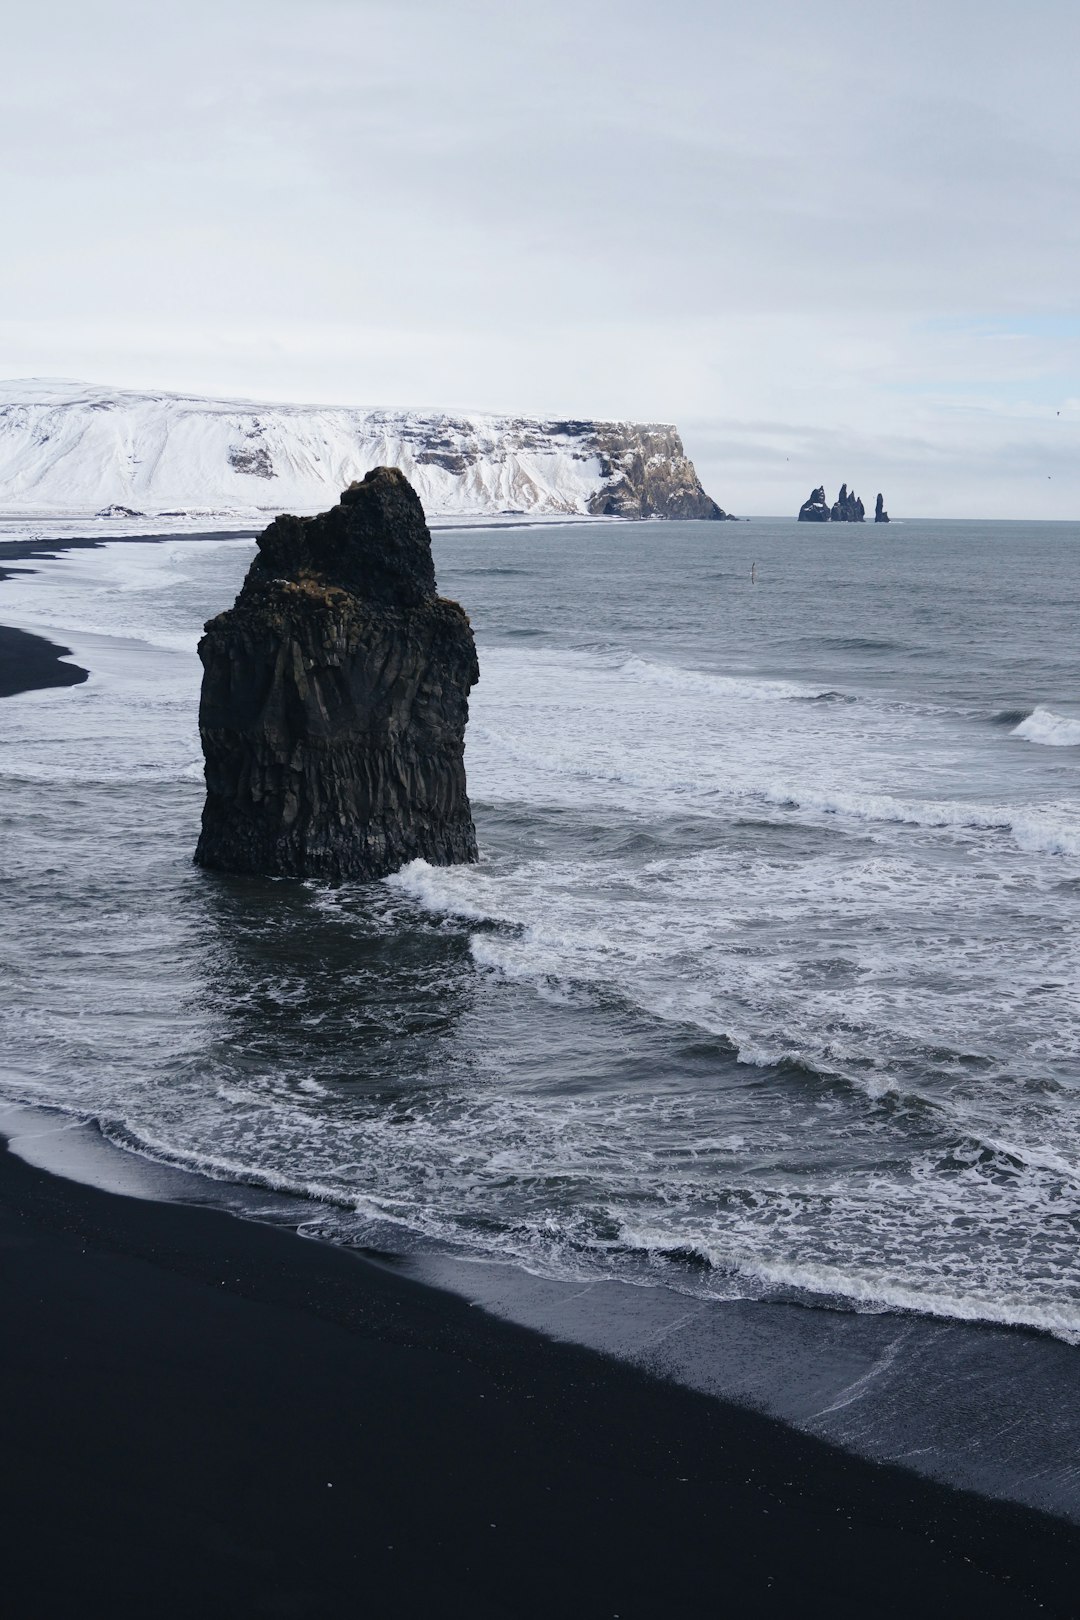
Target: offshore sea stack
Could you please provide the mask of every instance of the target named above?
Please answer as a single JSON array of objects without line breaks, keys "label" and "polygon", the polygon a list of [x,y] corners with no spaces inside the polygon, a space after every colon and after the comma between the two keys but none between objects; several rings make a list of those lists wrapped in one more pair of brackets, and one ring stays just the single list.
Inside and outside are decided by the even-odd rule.
[{"label": "offshore sea stack", "polygon": [[[845,483],[841,487],[837,500],[830,508],[822,485],[814,490],[798,512],[798,522],[865,522],[865,504]],[[878,512],[883,509],[883,497],[878,495]],[[883,517],[876,514],[875,521],[889,521],[887,514]]]},{"label": "offshore sea stack", "polygon": [[865,509],[862,500],[856,496],[854,489],[849,492],[846,483],[841,486],[837,501],[833,506],[831,512],[831,522],[863,522],[865,518]]},{"label": "offshore sea stack", "polygon": [[826,498],[824,486],[819,486],[812,491],[810,496],[800,509],[798,516],[798,522],[830,522],[830,508]]},{"label": "offshore sea stack", "polygon": [[467,795],[463,755],[469,693],[479,674],[473,635],[463,608],[437,595],[430,537],[420,500],[401,471],[381,466],[344,492],[338,505],[314,518],[279,516],[258,538],[259,549],[233,607],[210,621],[198,648],[204,667],[200,720],[208,790],[195,860],[206,867],[238,873],[331,881],[379,878],[419,856],[440,866],[477,860],[477,842]]}]

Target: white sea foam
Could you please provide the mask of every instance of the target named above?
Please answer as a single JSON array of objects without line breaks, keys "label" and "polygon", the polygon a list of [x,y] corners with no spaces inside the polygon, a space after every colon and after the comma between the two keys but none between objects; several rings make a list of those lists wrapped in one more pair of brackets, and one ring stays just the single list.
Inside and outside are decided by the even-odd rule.
[{"label": "white sea foam", "polygon": [[1080,719],[1059,715],[1048,709],[1038,707],[1014,728],[1010,734],[1030,742],[1055,747],[1080,747]]},{"label": "white sea foam", "polygon": [[1080,856],[1080,811],[1071,803],[1059,802],[1022,809],[960,801],[907,800],[884,794],[857,794],[841,791],[817,792],[795,785],[772,784],[748,791],[747,796],[776,806],[865,822],[962,832],[997,832],[1010,834],[1019,848],[1035,854]]},{"label": "white sea foam", "polygon": [[627,1244],[651,1256],[700,1257],[716,1272],[719,1282],[714,1291],[719,1298],[790,1294],[816,1301],[845,1302],[868,1312],[901,1311],[971,1322],[1037,1329],[1073,1344],[1080,1344],[1080,1301],[1039,1298],[1033,1290],[1012,1289],[1004,1293],[970,1292],[948,1286],[947,1272],[914,1285],[884,1268],[858,1269],[857,1263],[848,1265],[763,1259],[753,1248],[738,1256],[732,1251],[737,1245],[673,1239],[661,1228],[626,1225],[622,1235]]},{"label": "white sea foam", "polygon": [[93,551],[77,550],[27,564],[29,571],[3,582],[4,622],[50,634],[54,639],[84,635],[134,641],[165,650],[194,655],[201,632],[201,620],[191,612],[192,599],[204,596],[212,605],[215,576],[231,581],[240,575],[253,543],[246,541],[176,542],[115,541]]},{"label": "white sea foam", "polygon": [[[1076,1033],[1071,996],[1080,972],[1080,954],[1072,937],[1050,932],[1003,973],[991,943],[956,953],[956,930],[975,929],[996,873],[990,858],[938,876],[932,897],[927,894],[928,872],[916,855],[902,859],[873,847],[859,858],[845,848],[800,861],[751,859],[722,845],[691,856],[648,862],[628,871],[623,861],[528,862],[514,867],[433,868],[416,861],[388,882],[435,912],[503,926],[473,935],[472,950],[479,965],[528,982],[590,985],[626,998],[654,1016],[701,1027],[730,1041],[745,1061],[765,1063],[801,1057],[821,1068],[848,1071],[869,1085],[862,1064],[887,1072],[907,1052],[914,1059],[927,1041],[982,1052],[997,1062],[1020,1061],[1035,1041],[1045,1055],[1067,1062]],[[1035,914],[1041,892],[1024,877],[997,890],[1003,928],[1016,926],[1027,908]],[[933,988],[937,973],[952,979],[951,995],[943,1001]],[[755,930],[758,949],[746,950],[747,929]]]},{"label": "white sea foam", "polygon": [[[643,1281],[636,1268],[694,1294],[721,1299],[792,1297],[872,1311],[896,1310],[1033,1328],[1080,1343],[1080,1309],[1068,1222],[1076,1219],[1076,1203],[1022,1183],[1013,1197],[982,1176],[977,1165],[947,1186],[931,1165],[918,1166],[910,1184],[809,1184],[784,1177],[735,1189],[746,1139],[738,1134],[710,1139],[694,1129],[691,1099],[623,1096],[546,1102],[495,1093],[479,1098],[442,1094],[425,1116],[414,1107],[406,1119],[380,1105],[352,1125],[354,1165],[341,1165],[337,1132],[300,1097],[258,1098],[242,1087],[221,1102],[250,1118],[232,1153],[211,1147],[206,1116],[163,1135],[144,1124],[104,1127],[109,1138],[213,1177],[306,1196],[338,1213],[323,1220],[324,1230],[360,1241],[371,1223],[515,1261],[546,1275],[569,1277],[623,1276]],[[1043,1253],[1038,1276],[1025,1277],[1016,1262],[1028,1223],[1052,1210],[1061,1233]],[[598,1202],[577,1208],[538,1201],[533,1188],[589,1184]],[[799,1132],[795,1120],[773,1121],[771,1144],[755,1129],[752,1157],[790,1150]],[[487,1185],[509,1198],[503,1221],[472,1225],[470,1210],[485,1208]],[[976,1239],[981,1222],[986,1231],[974,1255],[952,1237],[955,1223]],[[690,1164],[657,1201],[656,1172]],[[293,1151],[282,1156],[275,1144],[287,1138]],[[707,1270],[679,1269],[696,1258]],[[655,1148],[667,1137],[664,1158],[658,1163]],[[627,1196],[638,1213],[622,1213]]]},{"label": "white sea foam", "polygon": [[198,781],[203,774],[196,719],[201,671],[196,654],[201,621],[234,593],[252,550],[249,542],[225,541],[187,543],[126,541],[33,562],[33,571],[3,583],[3,621],[48,637],[72,649],[73,661],[90,670],[90,680],[70,690],[30,692],[5,700],[5,733],[0,750],[0,774],[9,782],[37,782],[82,787]]},{"label": "white sea foam", "polygon": [[719,674],[635,656],[618,665],[618,673],[627,680],[672,689],[677,692],[697,694],[713,698],[719,697],[743,700],[785,701],[814,699],[827,695],[823,689],[783,680],[768,679],[747,675]]},{"label": "white sea foam", "polygon": [[[23,1092],[104,1114],[116,1139],[207,1173],[318,1198],[329,1234],[358,1237],[374,1222],[558,1275],[660,1277],[709,1296],[782,1295],[1033,1326],[1070,1339],[1078,1330],[1076,1268],[1080,1135],[1075,1109],[1080,953],[1073,915],[1080,818],[1060,779],[1070,761],[1001,745],[1001,731],[860,690],[832,703],[818,686],[610,651],[483,646],[466,759],[485,857],[476,867],[436,868],[417,861],[382,885],[291,893],[268,942],[242,928],[243,900],[193,880],[188,860],[197,816],[196,639],[202,618],[233,596],[249,551],[248,547],[127,546],[61,560],[17,584],[23,617],[78,645],[79,625],[95,628],[90,682],[69,692],[5,700],[5,813],[21,793],[23,831],[50,810],[66,838],[19,848],[35,904],[50,905],[59,864],[94,881],[62,926],[71,973],[41,993],[23,955],[10,964],[17,988],[3,1028]],[[190,958],[155,982],[141,976],[177,917],[188,918]],[[109,815],[130,802],[174,818],[165,837],[140,814],[110,858]],[[420,937],[417,1003],[394,977],[395,940]],[[344,939],[330,985],[312,989],[320,970],[309,928]],[[141,1020],[138,1051],[124,1048],[134,1013]],[[34,792],[38,781],[67,786],[70,795]],[[138,783],[167,784],[139,800]]]},{"label": "white sea foam", "polygon": [[[949,794],[948,786],[968,789],[971,759],[985,746],[977,732],[959,732],[947,713],[886,703],[822,704],[790,700],[821,695],[814,687],[744,676],[725,676],[637,658],[622,661],[602,654],[483,648],[485,679],[475,693],[468,741],[470,780],[478,797],[497,800],[538,799],[581,807],[590,802],[649,814],[676,798],[705,816],[762,809],[865,826],[904,826],[949,834],[1005,836],[1024,852],[1073,857],[1080,855],[1080,811],[1070,799],[1009,805]],[[904,796],[895,791],[899,774],[906,778]]]}]

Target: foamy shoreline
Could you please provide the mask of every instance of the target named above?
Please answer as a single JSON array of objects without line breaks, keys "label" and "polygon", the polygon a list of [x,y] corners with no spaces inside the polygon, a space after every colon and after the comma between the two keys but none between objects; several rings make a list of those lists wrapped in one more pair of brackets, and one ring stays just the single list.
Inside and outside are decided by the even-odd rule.
[{"label": "foamy shoreline", "polygon": [[[932,1322],[902,1314],[888,1316],[807,1310],[804,1305],[704,1302],[675,1288],[639,1288],[598,1279],[571,1284],[533,1277],[509,1264],[469,1261],[431,1248],[408,1263],[433,1280],[454,1278],[453,1286],[492,1310],[623,1356],[659,1356],[658,1369],[720,1397],[749,1400],[873,1455],[909,1456],[915,1464],[1002,1493],[1015,1492],[1073,1513],[1066,1460],[1074,1403],[1068,1396],[1074,1352],[1022,1333]],[[687,686],[687,676],[649,663],[630,672],[645,692]],[[699,673],[688,687],[722,699],[748,683]],[[800,691],[778,692],[768,689],[768,715],[799,714]],[[483,936],[492,949],[513,947],[513,934]],[[942,1433],[941,1408],[964,1415]],[[117,658],[132,651],[113,635],[110,651]],[[71,642],[92,648],[95,637],[71,633]],[[321,1206],[314,1201],[305,1207],[314,1218]],[[213,1197],[225,1195],[224,1183],[217,1182]],[[629,680],[624,664],[617,666],[620,680]],[[80,653],[94,669],[93,651]],[[1009,1437],[995,1449],[994,1437]]]}]

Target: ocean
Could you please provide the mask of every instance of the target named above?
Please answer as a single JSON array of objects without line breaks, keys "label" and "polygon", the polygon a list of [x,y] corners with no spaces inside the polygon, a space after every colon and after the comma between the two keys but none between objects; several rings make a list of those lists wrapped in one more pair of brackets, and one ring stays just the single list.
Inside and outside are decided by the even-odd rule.
[{"label": "ocean", "polygon": [[[876,1367],[898,1336],[977,1323],[1005,1332],[976,1340],[1059,1391],[1047,1424],[1074,1446],[1080,1419],[1061,1407],[1080,1338],[1080,936],[1079,526],[1062,524],[908,522],[847,528],[755,521],[436,531],[438,585],[470,612],[480,656],[465,757],[482,858],[478,866],[438,870],[418,862],[381,884],[336,888],[220,877],[191,865],[202,802],[196,645],[203,620],[231,603],[255,548],[247,539],[127,541],[60,555],[0,584],[0,619],[67,644],[92,676],[83,686],[11,697],[0,708],[5,923],[0,1021],[0,1095],[90,1120],[109,1141],[224,1184],[294,1196],[305,1231],[426,1264],[503,1265],[567,1292],[614,1282],[707,1313],[714,1305],[874,1334]],[[1064,1491],[1073,1453],[1046,1458],[1043,1470]]]}]

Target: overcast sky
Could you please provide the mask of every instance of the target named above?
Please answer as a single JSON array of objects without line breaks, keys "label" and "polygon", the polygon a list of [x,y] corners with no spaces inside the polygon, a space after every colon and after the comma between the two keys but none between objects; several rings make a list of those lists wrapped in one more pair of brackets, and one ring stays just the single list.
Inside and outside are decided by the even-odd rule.
[{"label": "overcast sky", "polygon": [[817,482],[883,492],[894,515],[1080,517],[1080,7],[1072,0],[909,0],[888,6],[867,0],[617,0],[182,0],[38,0],[5,15],[0,158],[0,376],[57,376],[266,399],[449,407],[676,421],[710,493],[738,513],[793,512]]}]

